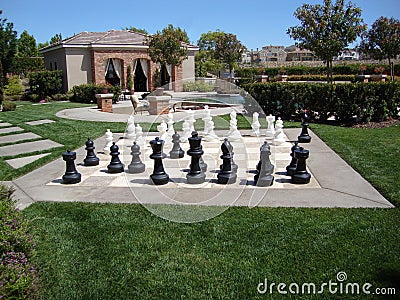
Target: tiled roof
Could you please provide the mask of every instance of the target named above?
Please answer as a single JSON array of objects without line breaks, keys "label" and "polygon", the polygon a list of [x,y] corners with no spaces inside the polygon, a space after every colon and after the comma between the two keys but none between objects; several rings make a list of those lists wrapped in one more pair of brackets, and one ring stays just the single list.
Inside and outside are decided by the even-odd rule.
[{"label": "tiled roof", "polygon": [[[140,46],[146,45],[147,35],[127,30],[111,30],[106,32],[82,32],[64,40],[58,43],[50,45],[41,49],[41,51],[51,49],[51,48],[64,45],[69,46],[79,45],[80,46]],[[189,44],[183,43],[185,46],[198,48],[197,47]]]}]

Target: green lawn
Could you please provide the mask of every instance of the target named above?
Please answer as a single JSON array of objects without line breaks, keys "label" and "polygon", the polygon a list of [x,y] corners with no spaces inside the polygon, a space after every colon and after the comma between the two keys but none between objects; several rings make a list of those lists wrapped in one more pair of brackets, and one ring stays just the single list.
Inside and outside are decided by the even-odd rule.
[{"label": "green lawn", "polygon": [[[64,203],[36,203],[23,211],[31,224],[32,233],[36,239],[43,299],[287,299],[293,295],[280,296],[275,288],[273,294],[258,295],[257,286],[267,278],[269,283],[314,283],[318,286],[329,281],[338,282],[335,275],[341,271],[348,275],[347,283],[372,283],[371,293],[378,287],[395,287],[398,300],[400,291],[400,209],[303,209],[281,208],[230,208],[216,218],[197,224],[179,224],[166,221],[155,216],[139,205]],[[366,178],[389,200],[396,205],[400,206],[400,152],[400,126],[381,129],[357,129],[311,124],[312,129],[351,165]],[[107,127],[114,131],[125,131],[125,124],[107,124],[57,119],[53,113],[65,106],[69,107],[77,104],[55,103],[53,108],[24,106],[12,114],[1,114],[1,119],[24,128],[27,114],[32,120],[47,118],[58,120],[57,124],[40,125],[29,130],[57,141],[73,149],[82,145],[89,134],[94,137],[102,135]],[[353,296],[337,293],[332,296],[325,287],[325,294],[313,296],[305,295],[295,298],[310,299],[365,299],[365,295]],[[62,149],[57,149],[53,157],[59,157]],[[367,299],[385,299],[374,295]],[[299,125],[285,122],[285,127]],[[77,128],[72,133],[68,130],[70,126]],[[2,173],[5,163],[0,159]]]}]

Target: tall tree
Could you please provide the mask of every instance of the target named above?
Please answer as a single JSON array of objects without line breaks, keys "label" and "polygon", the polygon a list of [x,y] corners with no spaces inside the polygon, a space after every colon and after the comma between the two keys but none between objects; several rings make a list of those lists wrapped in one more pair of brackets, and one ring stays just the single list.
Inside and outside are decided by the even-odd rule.
[{"label": "tall tree", "polygon": [[319,4],[314,5],[308,4],[304,4],[295,11],[294,15],[301,23],[301,25],[290,27],[287,31],[290,37],[298,41],[296,45],[303,49],[307,49],[312,51],[327,64],[328,81],[332,81],[332,65],[333,57],[339,55],[348,45],[356,40],[366,28],[361,15],[361,9],[350,2],[345,5],[345,0],[338,0],[334,3],[330,0],[323,0],[323,5]]},{"label": "tall tree", "polygon": [[62,37],[61,33],[57,33],[59,34],[55,34],[50,40],[50,44],[54,44],[62,41]]},{"label": "tall tree", "polygon": [[197,76],[201,76],[199,77],[205,76],[209,72],[214,74],[218,74],[218,72],[223,68],[222,62],[215,58],[215,54],[216,46],[218,37],[225,35],[225,33],[219,30],[215,30],[217,31],[211,32],[203,33],[197,42],[197,44],[199,47],[199,52],[195,55],[196,71]]},{"label": "tall tree", "polygon": [[380,17],[374,22],[369,30],[363,33],[361,42],[360,47],[361,51],[367,54],[370,54],[373,58],[381,60],[387,58],[390,66],[391,74],[391,80],[394,80],[394,71],[392,61],[394,59],[400,54],[400,21],[396,19],[392,18]]},{"label": "tall tree", "polygon": [[[12,66],[13,62],[17,49],[17,32],[13,28],[13,23],[7,21],[7,19],[0,18],[0,111],[2,108],[3,92],[6,79],[6,75],[10,70]],[[0,9],[0,17],[2,13]]]},{"label": "tall tree", "polygon": [[30,36],[26,30],[24,31],[23,31],[18,40],[17,49],[17,56],[20,57],[34,57],[38,56],[38,49],[37,47],[35,38],[31,35]]},{"label": "tall tree", "polygon": [[123,30],[127,30],[143,34],[148,35],[148,31],[146,29],[134,27],[130,26],[132,27],[127,27],[123,28]]},{"label": "tall tree", "polygon": [[[188,43],[189,40],[185,31],[178,27],[176,28],[170,24],[161,31],[157,31],[157,33],[152,35],[148,38],[148,46],[149,44],[148,52],[150,57],[152,61],[156,63],[160,63],[162,67],[161,70],[165,73],[167,69],[167,65],[173,65],[177,66],[181,65],[182,61],[188,57],[188,51],[186,46],[182,43]],[[167,78],[166,74],[161,74],[162,78]],[[162,80],[161,85],[166,84],[165,80]]]},{"label": "tall tree", "polygon": [[245,46],[237,39],[236,35],[230,33],[226,33],[218,36],[216,42],[214,54],[215,58],[223,63],[228,67],[231,78],[232,76],[232,72],[235,64],[241,59],[243,51],[246,50]]}]

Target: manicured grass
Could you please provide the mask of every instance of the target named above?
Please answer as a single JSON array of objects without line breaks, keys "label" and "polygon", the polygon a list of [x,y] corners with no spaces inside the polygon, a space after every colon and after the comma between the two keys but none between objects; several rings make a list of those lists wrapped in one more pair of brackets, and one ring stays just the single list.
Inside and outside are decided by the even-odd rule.
[{"label": "manicured grass", "polygon": [[[36,237],[42,292],[44,299],[281,299],[285,299],[289,296],[280,296],[275,287],[273,295],[258,295],[257,286],[267,278],[269,283],[314,283],[318,286],[330,280],[337,283],[336,274],[342,271],[348,275],[347,283],[372,283],[371,291],[377,287],[395,287],[399,292],[400,286],[400,209],[314,209],[230,208],[220,216],[206,222],[191,224],[177,224],[156,217],[139,205],[90,204],[76,203],[36,203],[24,211],[31,221],[33,233]],[[331,295],[326,287],[324,295],[303,295],[302,299],[365,299],[365,295],[354,297],[343,294]]]},{"label": "manicured grass", "polygon": [[381,193],[396,206],[400,207],[400,125],[385,128],[375,129],[350,128],[312,124],[311,128],[321,138],[337,153],[345,160],[377,189]]}]

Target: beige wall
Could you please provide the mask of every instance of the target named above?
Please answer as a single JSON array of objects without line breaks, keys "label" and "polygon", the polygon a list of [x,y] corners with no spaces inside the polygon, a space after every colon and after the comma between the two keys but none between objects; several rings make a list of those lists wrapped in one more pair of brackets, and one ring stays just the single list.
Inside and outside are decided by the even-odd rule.
[{"label": "beige wall", "polygon": [[194,78],[195,76],[195,52],[193,51],[189,51],[188,54],[188,59],[184,60],[182,63],[182,75],[183,79]]},{"label": "beige wall", "polygon": [[56,50],[43,53],[44,56],[45,66],[47,70],[55,70],[55,63],[56,65],[57,70],[62,70],[63,84],[64,93],[65,91],[66,93],[68,84],[67,83],[67,69],[65,55],[65,49],[60,48]]},{"label": "beige wall", "polygon": [[87,83],[92,81],[92,74],[90,53],[88,49],[77,49],[65,48],[66,55],[67,71],[68,76],[67,83],[68,90],[72,89],[73,86]]}]

